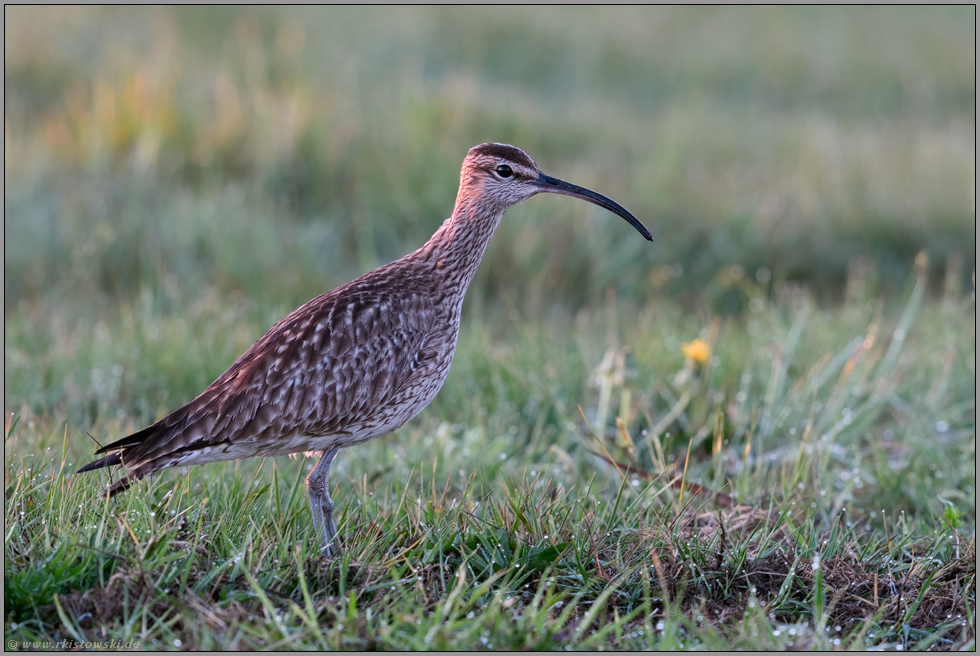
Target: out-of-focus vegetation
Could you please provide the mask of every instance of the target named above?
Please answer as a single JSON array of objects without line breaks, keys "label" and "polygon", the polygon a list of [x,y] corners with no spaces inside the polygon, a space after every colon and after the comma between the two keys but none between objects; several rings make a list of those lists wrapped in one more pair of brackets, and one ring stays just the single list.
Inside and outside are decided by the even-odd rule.
[{"label": "out-of-focus vegetation", "polygon": [[[5,11],[4,637],[19,644],[64,639],[137,641],[143,648],[702,648],[974,648],[976,603],[975,162],[975,8],[940,8],[51,8],[7,7]],[[109,503],[96,500],[108,472],[73,476],[98,441],[116,440],[193,398],[273,323],[302,302],[421,245],[452,210],[460,164],[469,146],[492,140],[523,146],[548,173],[614,197],[655,230],[651,245],[618,218],[584,203],[549,195],[509,210],[468,293],[456,362],[433,406],[394,434],[342,453],[331,481],[346,555],[328,564],[318,559],[301,483],[313,461],[255,459],[163,472]]]},{"label": "out-of-focus vegetation", "polygon": [[[473,292],[489,299],[512,299],[524,311],[537,313],[554,300],[581,305],[602,299],[609,287],[642,300],[661,291],[709,295],[725,312],[745,309],[725,288],[727,267],[771,271],[773,283],[803,279],[827,298],[841,298],[848,273],[856,267],[868,273],[869,292],[902,290],[917,252],[929,253],[934,289],[942,283],[949,253],[974,260],[975,105],[973,8],[803,8],[469,9],[18,8],[5,9],[5,308],[42,294],[132,299],[146,287],[158,295],[177,285],[184,300],[201,296],[206,287],[290,306],[419,246],[451,211],[460,163],[468,147],[491,139],[523,146],[547,172],[612,195],[649,224],[658,236],[652,248],[607,213],[564,199],[539,199],[511,212],[497,235]],[[970,266],[955,273],[966,284]]]}]

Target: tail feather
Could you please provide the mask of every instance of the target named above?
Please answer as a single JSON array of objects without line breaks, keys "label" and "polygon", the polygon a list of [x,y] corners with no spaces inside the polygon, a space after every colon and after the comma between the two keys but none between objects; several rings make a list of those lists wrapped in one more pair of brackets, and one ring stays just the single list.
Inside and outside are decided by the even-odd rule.
[{"label": "tail feather", "polygon": [[143,477],[142,473],[135,472],[125,476],[111,484],[103,493],[103,498],[110,498],[127,489],[137,480]]},{"label": "tail feather", "polygon": [[117,441],[106,445],[97,450],[95,454],[101,454],[110,451],[115,451],[141,443],[159,428],[161,422],[157,422],[145,428]]},{"label": "tail feather", "polygon": [[[142,443],[158,429],[160,421],[117,441],[104,446],[97,450],[95,454],[102,454],[109,451],[113,452],[80,468],[76,473],[79,474],[99,469],[123,464],[123,458],[131,448]],[[138,462],[130,462],[130,467],[135,467],[129,473],[110,485],[103,493],[103,498],[109,498],[127,489],[137,480],[143,477],[147,472]],[[132,456],[127,459],[132,461]]]},{"label": "tail feather", "polygon": [[105,467],[113,466],[121,464],[121,458],[119,453],[112,454],[90,463],[77,470],[76,474],[82,473],[99,469]]},{"label": "tail feather", "polygon": [[117,465],[124,465],[128,470],[127,474],[111,485],[104,491],[104,497],[111,497],[125,490],[138,480],[163,468],[169,467],[183,460],[174,456],[182,451],[194,450],[193,446],[170,444],[170,438],[182,431],[186,424],[188,416],[188,406],[184,406],[166,417],[134,433],[101,447],[96,451],[97,455],[107,454],[83,467],[75,473],[82,473]]},{"label": "tail feather", "polygon": [[[110,498],[132,486],[138,480],[144,477],[147,472],[138,467],[111,484],[102,494],[102,498]],[[113,454],[88,464],[77,471],[76,474],[90,471],[110,466],[122,464],[121,458],[119,454]]]}]

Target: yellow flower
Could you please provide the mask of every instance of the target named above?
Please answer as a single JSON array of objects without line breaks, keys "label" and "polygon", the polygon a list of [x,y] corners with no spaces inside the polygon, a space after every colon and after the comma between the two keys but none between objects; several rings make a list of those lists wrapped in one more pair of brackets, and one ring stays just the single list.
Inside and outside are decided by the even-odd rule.
[{"label": "yellow flower", "polygon": [[696,339],[691,342],[682,344],[681,350],[686,357],[703,364],[710,358],[710,350],[707,343],[701,339]]}]

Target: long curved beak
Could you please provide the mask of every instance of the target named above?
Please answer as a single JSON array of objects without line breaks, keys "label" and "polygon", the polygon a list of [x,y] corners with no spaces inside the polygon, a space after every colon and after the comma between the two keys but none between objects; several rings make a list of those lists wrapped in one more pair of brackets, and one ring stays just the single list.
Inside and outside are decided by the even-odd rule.
[{"label": "long curved beak", "polygon": [[635,228],[649,241],[655,240],[652,233],[634,216],[619,204],[604,196],[588,189],[562,181],[539,172],[537,180],[533,182],[542,192],[566,195],[584,200],[606,209],[622,217]]}]

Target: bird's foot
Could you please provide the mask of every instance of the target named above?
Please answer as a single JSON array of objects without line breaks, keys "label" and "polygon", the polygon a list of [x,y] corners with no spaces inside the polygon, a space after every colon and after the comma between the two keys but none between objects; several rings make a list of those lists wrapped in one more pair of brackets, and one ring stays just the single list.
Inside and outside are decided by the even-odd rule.
[{"label": "bird's foot", "polygon": [[329,559],[342,557],[343,551],[337,540],[333,541],[322,545],[320,553],[321,557]]}]

